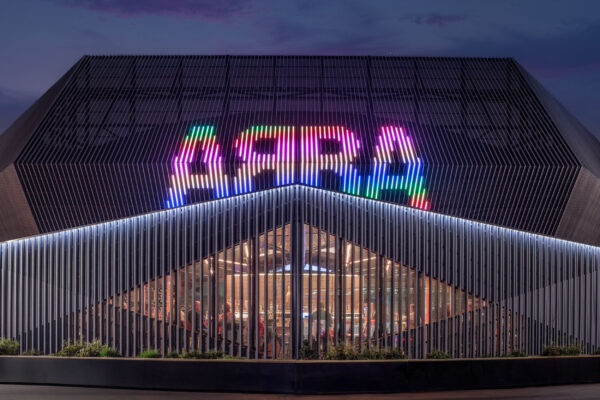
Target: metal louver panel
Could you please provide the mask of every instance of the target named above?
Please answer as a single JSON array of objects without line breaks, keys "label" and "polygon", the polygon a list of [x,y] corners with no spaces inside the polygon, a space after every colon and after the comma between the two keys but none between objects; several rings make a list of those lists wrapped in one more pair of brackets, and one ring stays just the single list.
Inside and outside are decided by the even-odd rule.
[{"label": "metal louver panel", "polygon": [[[135,215],[168,207],[176,160],[194,127],[210,127],[222,159],[222,168],[202,161],[199,144],[189,174],[222,174],[224,192],[199,188],[202,184],[186,183],[185,205],[242,192],[235,183],[248,178],[256,191],[287,183],[302,183],[396,203],[430,207],[433,211],[549,235],[554,235],[580,168],[579,162],[525,80],[517,64],[511,59],[368,57],[230,56],[85,56],[72,69],[60,93],[14,164],[41,232],[47,232]],[[286,152],[291,177],[283,179],[271,162],[261,171],[240,156],[240,136],[255,126],[256,151],[278,157],[276,163],[284,163],[272,130],[294,131],[293,149]],[[392,144],[387,174],[407,175],[412,183],[384,183],[374,160],[382,156],[378,149],[386,143],[384,128],[402,129],[420,166],[414,180],[401,148]],[[318,154],[342,154],[335,167],[324,167],[304,152],[310,149],[301,132],[323,130],[318,140]],[[351,131],[357,152],[341,148],[345,145],[328,134]],[[421,200],[413,199],[414,184],[422,178]],[[317,171],[304,180],[302,170]],[[374,195],[368,184],[375,182],[379,189]]]},{"label": "metal louver panel", "polygon": [[19,339],[23,350],[35,348],[45,353],[57,352],[64,340],[97,339],[130,356],[152,347],[161,351],[212,350],[255,358],[296,358],[304,339],[321,352],[342,343],[363,348],[397,347],[413,358],[422,358],[432,351],[442,349],[457,357],[498,356],[517,349],[536,355],[548,344],[579,345],[586,354],[597,350],[600,343],[599,319],[600,248],[589,246],[306,186],[293,185],[0,244],[0,335]]}]

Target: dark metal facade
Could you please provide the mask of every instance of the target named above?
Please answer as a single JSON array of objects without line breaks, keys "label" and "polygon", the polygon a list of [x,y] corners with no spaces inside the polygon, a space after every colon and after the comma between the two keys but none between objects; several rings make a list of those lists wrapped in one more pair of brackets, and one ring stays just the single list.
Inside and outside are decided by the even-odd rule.
[{"label": "dark metal facade", "polygon": [[[237,175],[242,162],[234,151],[234,141],[242,131],[256,125],[311,126],[343,126],[356,133],[362,149],[352,163],[364,178],[372,173],[378,134],[382,126],[400,126],[412,140],[417,154],[421,157],[427,198],[433,211],[549,235],[555,234],[581,165],[530,87],[517,64],[512,59],[474,59],[450,58],[247,56],[90,56],[82,58],[65,76],[64,83],[14,164],[40,232],[47,232],[164,209],[175,157],[192,126],[213,125],[224,160],[224,169],[230,179]],[[408,205],[405,190],[383,191],[382,200]],[[215,193],[204,190],[189,190],[187,204],[213,199]],[[319,187],[339,191],[339,175],[324,172]],[[255,178],[256,189],[274,187],[274,176],[266,171]]]},{"label": "dark metal facade", "polygon": [[134,355],[148,348],[171,351],[220,349],[227,354],[264,358],[297,357],[303,339],[323,350],[340,343],[362,347],[399,347],[413,358],[422,358],[434,350],[444,350],[456,357],[497,356],[516,349],[538,355],[545,344],[575,344],[589,354],[600,347],[600,280],[600,248],[589,246],[306,186],[292,185],[0,244],[0,335],[19,339],[23,350],[35,348],[47,354],[58,350],[64,340],[97,338],[119,349],[123,354]]}]

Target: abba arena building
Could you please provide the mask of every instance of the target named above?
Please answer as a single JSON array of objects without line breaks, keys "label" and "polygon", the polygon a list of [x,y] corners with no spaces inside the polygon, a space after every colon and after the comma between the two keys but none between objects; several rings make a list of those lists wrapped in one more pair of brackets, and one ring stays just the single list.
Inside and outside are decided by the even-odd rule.
[{"label": "abba arena building", "polygon": [[585,354],[596,351],[600,344],[600,143],[512,59],[262,56],[85,56],[0,136],[0,336],[18,339],[23,350],[36,349],[46,354],[58,351],[64,341],[100,339],[129,357],[151,348],[161,352],[218,349],[225,354],[255,358],[298,358],[303,341],[323,351],[340,343],[359,348],[397,347],[413,359],[441,349],[454,357],[498,356],[517,349],[534,356],[549,344],[580,346]]}]

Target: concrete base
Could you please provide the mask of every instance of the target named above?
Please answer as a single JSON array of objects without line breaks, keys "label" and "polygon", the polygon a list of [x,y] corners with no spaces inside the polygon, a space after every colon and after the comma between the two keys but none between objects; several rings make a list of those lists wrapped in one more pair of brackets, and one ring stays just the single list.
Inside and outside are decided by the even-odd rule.
[{"label": "concrete base", "polygon": [[400,392],[411,391],[473,389],[587,383],[600,383],[600,357],[590,356],[447,360],[373,361],[266,361],[244,360],[195,360],[26,357],[2,356],[0,360],[0,383],[44,384],[150,389],[227,392],[293,393],[300,394],[331,393]]}]

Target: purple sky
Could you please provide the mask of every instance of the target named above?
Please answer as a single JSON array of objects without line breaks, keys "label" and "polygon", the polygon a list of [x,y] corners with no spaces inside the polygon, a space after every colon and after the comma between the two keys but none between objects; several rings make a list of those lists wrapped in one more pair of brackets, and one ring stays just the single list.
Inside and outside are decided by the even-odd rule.
[{"label": "purple sky", "polygon": [[595,0],[440,1],[365,0],[361,1],[289,0],[17,0],[1,2],[0,8],[0,133],[84,54],[343,54],[453,56],[512,56],[526,68],[595,135],[600,137],[600,23],[600,1]]}]

